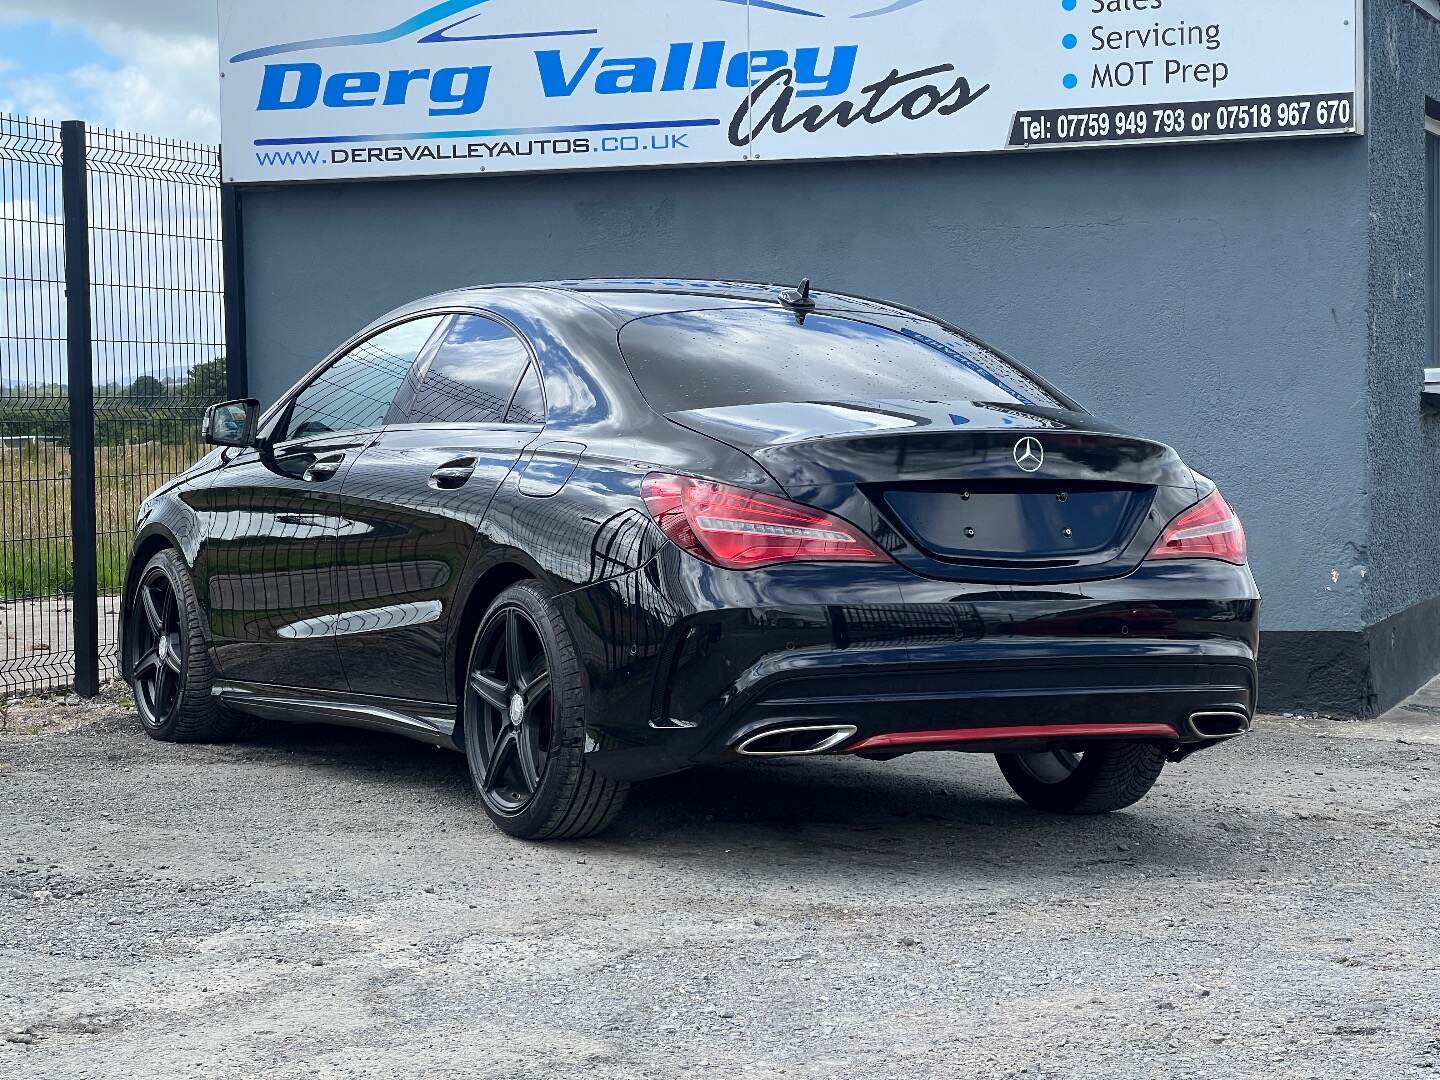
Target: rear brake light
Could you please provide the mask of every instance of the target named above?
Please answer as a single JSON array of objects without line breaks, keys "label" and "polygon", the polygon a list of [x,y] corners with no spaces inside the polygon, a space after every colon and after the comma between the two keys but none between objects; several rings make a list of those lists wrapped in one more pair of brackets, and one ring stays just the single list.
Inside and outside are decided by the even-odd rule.
[{"label": "rear brake light", "polygon": [[1148,557],[1152,560],[1206,558],[1243,565],[1247,558],[1247,541],[1243,527],[1237,515],[1220,493],[1216,492],[1183,513],[1170,524]]},{"label": "rear brake light", "polygon": [[846,521],[812,508],[753,491],[677,475],[651,474],[643,482],[643,495],[651,517],[671,541],[690,554],[727,569],[750,569],[790,562],[887,562],[891,558],[860,530]]}]

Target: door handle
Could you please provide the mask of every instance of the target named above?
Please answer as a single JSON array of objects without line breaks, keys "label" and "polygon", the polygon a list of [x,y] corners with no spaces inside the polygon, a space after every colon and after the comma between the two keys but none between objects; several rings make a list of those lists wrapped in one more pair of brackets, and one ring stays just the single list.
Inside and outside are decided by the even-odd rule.
[{"label": "door handle", "polygon": [[338,472],[345,459],[345,453],[332,453],[317,457],[304,473],[302,478],[307,482],[314,483],[327,481],[333,478]]},{"label": "door handle", "polygon": [[476,458],[468,457],[450,461],[435,470],[430,476],[430,486],[438,490],[451,490],[461,488],[472,478],[478,463]]}]

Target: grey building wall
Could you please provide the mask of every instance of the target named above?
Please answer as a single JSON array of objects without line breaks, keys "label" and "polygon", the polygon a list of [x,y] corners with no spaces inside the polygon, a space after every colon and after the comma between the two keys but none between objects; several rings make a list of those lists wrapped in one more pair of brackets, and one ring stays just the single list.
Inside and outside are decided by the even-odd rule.
[{"label": "grey building wall", "polygon": [[1440,668],[1440,442],[1440,415],[1422,410],[1418,389],[1427,360],[1426,144],[1425,125],[1427,102],[1440,102],[1440,20],[1409,0],[1368,0],[1369,108],[1370,289],[1367,374],[1369,474],[1368,543],[1356,553],[1356,564],[1368,568],[1362,611],[1375,677],[1376,707],[1383,707]]}]

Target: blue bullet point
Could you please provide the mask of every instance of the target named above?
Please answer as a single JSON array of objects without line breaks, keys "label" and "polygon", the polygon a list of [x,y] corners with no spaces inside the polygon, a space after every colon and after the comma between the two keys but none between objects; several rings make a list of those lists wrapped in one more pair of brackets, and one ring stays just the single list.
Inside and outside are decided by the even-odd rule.
[{"label": "blue bullet point", "polygon": [[1074,11],[1077,6],[1077,0],[1062,0],[1062,7],[1067,11]]},{"label": "blue bullet point", "polygon": [[1066,88],[1072,90],[1078,87],[1079,81],[1078,77],[1074,73],[1065,75],[1063,82]]},{"label": "blue bullet point", "polygon": [[1072,34],[1068,34],[1062,39],[1062,43],[1067,50],[1074,50],[1078,45],[1078,39],[1076,35]]}]

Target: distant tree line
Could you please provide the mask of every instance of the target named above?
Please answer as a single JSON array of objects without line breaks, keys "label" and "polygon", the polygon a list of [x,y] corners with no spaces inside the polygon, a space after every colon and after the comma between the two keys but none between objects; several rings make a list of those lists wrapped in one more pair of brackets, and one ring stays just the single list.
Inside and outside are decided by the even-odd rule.
[{"label": "distant tree line", "polygon": [[[198,437],[198,419],[205,407],[226,397],[226,360],[222,357],[195,366],[184,379],[165,381],[152,375],[140,375],[128,385],[110,383],[95,388],[96,440],[100,446],[155,442],[177,445],[194,442]],[[0,397],[0,438],[27,437],[68,440],[69,390],[62,385],[7,386]]]}]

